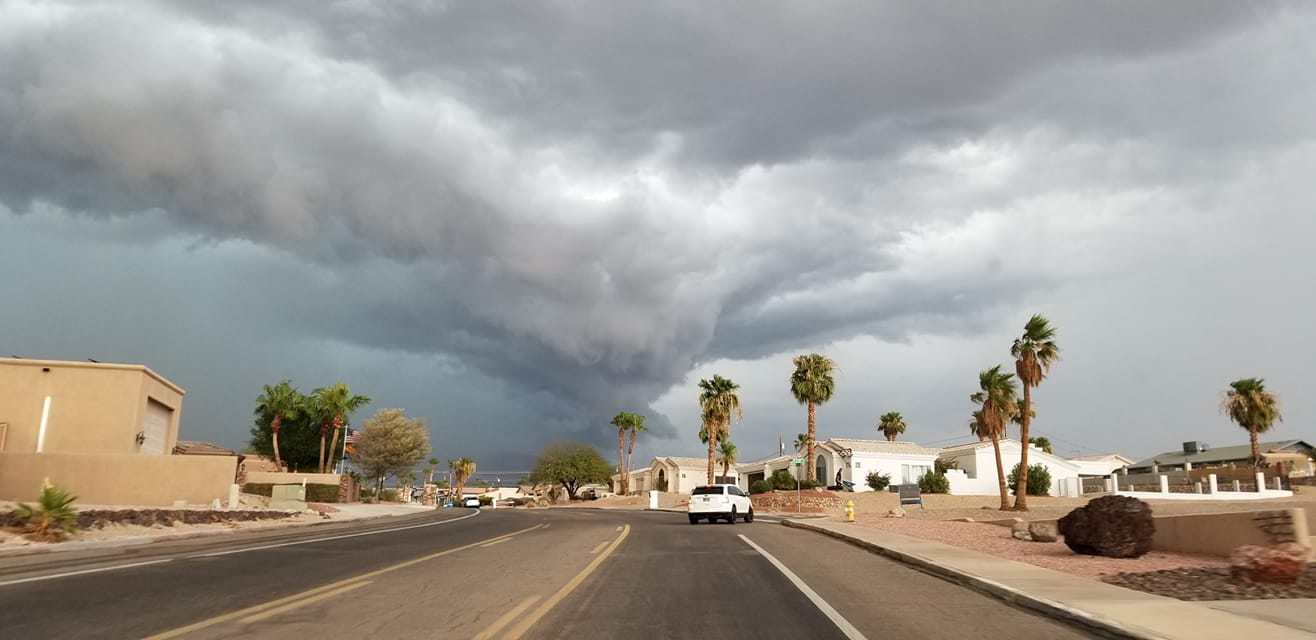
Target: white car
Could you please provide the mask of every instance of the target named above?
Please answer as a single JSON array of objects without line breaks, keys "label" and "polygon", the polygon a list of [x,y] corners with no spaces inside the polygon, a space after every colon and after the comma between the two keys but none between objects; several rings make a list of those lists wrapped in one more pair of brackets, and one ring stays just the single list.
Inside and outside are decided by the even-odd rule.
[{"label": "white car", "polygon": [[478,496],[465,496],[461,501],[461,506],[466,507],[480,508],[480,500]]},{"label": "white car", "polygon": [[721,518],[734,525],[737,517],[748,523],[753,522],[753,508],[750,499],[738,486],[731,484],[716,484],[696,487],[692,490],[688,508],[688,516],[690,524],[695,524],[702,518],[706,518],[711,523]]}]

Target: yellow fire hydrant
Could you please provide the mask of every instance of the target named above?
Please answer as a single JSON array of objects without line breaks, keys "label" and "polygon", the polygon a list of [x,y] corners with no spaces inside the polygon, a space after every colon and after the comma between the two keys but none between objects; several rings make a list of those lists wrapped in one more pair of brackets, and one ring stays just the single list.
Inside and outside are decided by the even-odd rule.
[{"label": "yellow fire hydrant", "polygon": [[852,500],[846,502],[846,510],[847,520],[850,522],[854,522],[854,504]]}]

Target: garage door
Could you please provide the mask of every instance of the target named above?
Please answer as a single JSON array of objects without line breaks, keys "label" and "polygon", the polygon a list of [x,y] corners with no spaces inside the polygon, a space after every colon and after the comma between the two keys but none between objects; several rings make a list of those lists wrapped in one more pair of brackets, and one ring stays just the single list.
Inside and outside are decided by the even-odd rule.
[{"label": "garage door", "polygon": [[143,453],[161,454],[165,453],[165,444],[173,409],[153,400],[148,400],[142,427],[145,438],[139,450]]}]

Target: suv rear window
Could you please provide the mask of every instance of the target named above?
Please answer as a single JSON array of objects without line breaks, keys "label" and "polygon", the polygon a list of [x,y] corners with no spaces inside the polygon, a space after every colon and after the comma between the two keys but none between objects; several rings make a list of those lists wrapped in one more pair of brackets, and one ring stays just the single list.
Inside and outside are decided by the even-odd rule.
[{"label": "suv rear window", "polygon": [[695,487],[692,491],[692,495],[724,495],[724,487],[718,486],[702,486],[700,487]]}]

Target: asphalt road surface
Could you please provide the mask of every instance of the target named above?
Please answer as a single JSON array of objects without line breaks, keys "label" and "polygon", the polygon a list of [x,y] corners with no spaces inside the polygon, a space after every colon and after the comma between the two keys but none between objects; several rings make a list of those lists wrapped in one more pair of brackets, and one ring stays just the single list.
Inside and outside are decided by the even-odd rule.
[{"label": "asphalt road surface", "polygon": [[544,509],[449,510],[362,526],[157,544],[112,555],[81,553],[65,558],[0,562],[0,631],[6,638],[403,638],[766,638],[1087,638],[1091,636],[827,537],[770,523],[690,525],[680,513]]}]

